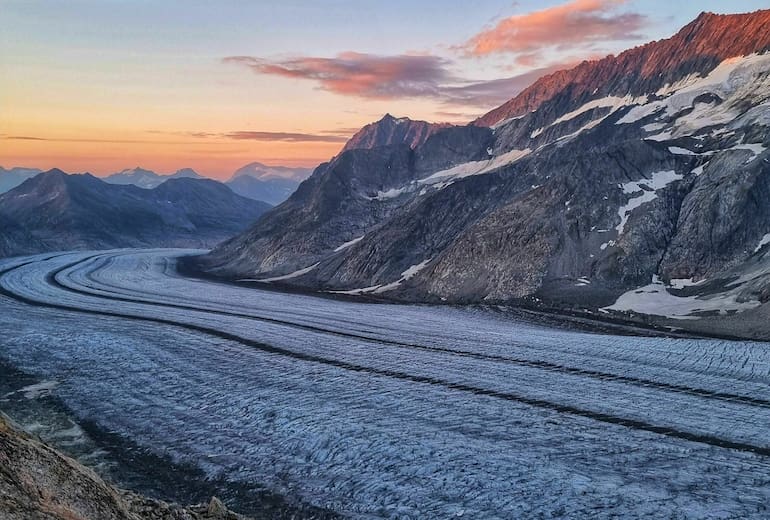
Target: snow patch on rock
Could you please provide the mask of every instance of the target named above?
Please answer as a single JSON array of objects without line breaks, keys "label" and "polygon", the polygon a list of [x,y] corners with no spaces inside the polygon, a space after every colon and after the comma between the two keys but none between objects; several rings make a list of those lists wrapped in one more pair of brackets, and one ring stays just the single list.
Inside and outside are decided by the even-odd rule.
[{"label": "snow patch on rock", "polygon": [[53,379],[49,381],[45,381],[35,384],[26,386],[8,395],[15,393],[18,393],[23,395],[25,399],[33,400],[50,395],[53,390],[61,384]]},{"label": "snow patch on rock", "polygon": [[636,98],[630,96],[620,97],[614,96],[610,96],[590,101],[575,110],[563,115],[555,120],[550,126],[553,126],[572,119],[588,111],[598,108],[612,108],[612,112],[629,105],[632,105],[647,101],[647,95]]},{"label": "snow patch on rock", "polygon": [[627,311],[676,319],[698,319],[698,316],[691,316],[695,313],[718,311],[721,315],[731,311],[739,312],[755,308],[760,305],[760,301],[738,301],[738,295],[736,291],[727,292],[707,297],[695,296],[676,296],[667,291],[668,287],[654,275],[652,283],[627,292],[620,296],[614,304],[603,309],[609,311]]},{"label": "snow patch on rock", "polygon": [[363,288],[340,291],[330,291],[331,293],[352,295],[373,294],[379,294],[398,288],[403,282],[412,278],[422,270],[430,263],[432,259],[427,259],[406,269],[401,275],[399,279],[393,282],[386,284],[381,284]]},{"label": "snow patch on rock", "polygon": [[429,176],[418,181],[422,184],[437,185],[452,180],[472,176],[485,174],[507,165],[514,163],[520,159],[530,154],[532,150],[528,148],[523,150],[515,149],[487,160],[477,161],[472,161],[454,166],[454,167],[436,172]]},{"label": "snow patch on rock", "polygon": [[386,200],[395,198],[408,191],[408,185],[400,188],[392,188],[384,191],[380,190],[374,197],[366,197],[370,200]]},{"label": "snow patch on rock", "polygon": [[286,280],[298,277],[308,273],[315,269],[321,263],[319,262],[312,265],[285,275],[261,279],[243,279],[238,281],[251,281],[264,282],[268,283],[273,282]]},{"label": "snow patch on rock", "polygon": [[759,252],[762,248],[768,244],[770,244],[770,233],[764,235],[754,250],[754,254],[755,253]]},{"label": "snow patch on rock", "polygon": [[619,208],[618,213],[620,218],[620,222],[616,227],[619,236],[623,233],[629,217],[634,210],[642,205],[652,201],[657,197],[656,191],[661,189],[678,180],[683,179],[682,175],[678,174],[672,170],[653,172],[651,178],[628,182],[620,185],[624,194],[637,194],[630,198],[627,203]]},{"label": "snow patch on rock", "polygon": [[361,236],[353,239],[342,244],[336,248],[335,247],[334,252],[339,252],[355,244],[363,239],[365,235]]}]

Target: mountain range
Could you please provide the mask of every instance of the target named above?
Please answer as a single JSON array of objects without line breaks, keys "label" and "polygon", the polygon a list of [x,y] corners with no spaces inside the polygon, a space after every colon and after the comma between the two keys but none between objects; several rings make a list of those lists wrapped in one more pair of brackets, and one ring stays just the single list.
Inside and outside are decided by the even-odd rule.
[{"label": "mountain range", "polygon": [[[234,192],[244,197],[276,205],[286,200],[297,187],[301,181],[308,177],[312,170],[307,168],[295,168],[280,166],[268,166],[258,162],[252,162],[236,170],[231,177],[225,184]],[[104,179],[107,183],[118,184],[129,184],[147,189],[157,187],[169,179],[184,178],[203,178],[197,172],[190,168],[181,169],[174,173],[167,175],[159,174],[153,171],[137,167],[112,174]]]},{"label": "mountain range", "polygon": [[198,266],[213,275],[231,279],[265,280],[307,289],[411,301],[512,303],[635,319],[655,314],[663,323],[704,328],[736,316],[761,315],[770,296],[770,107],[770,10],[738,15],[704,13],[672,37],[546,76],[506,103],[468,125],[408,131],[393,130],[409,122],[388,117],[366,128],[367,136],[317,168],[289,199],[263,216],[255,226],[198,259]]},{"label": "mountain range", "polygon": [[134,167],[136,168],[126,169],[108,176],[103,179],[106,183],[124,185],[133,185],[147,189],[155,188],[170,179],[183,178],[191,178],[198,179],[203,178],[196,171],[190,168],[181,169],[172,174],[165,175],[157,173],[153,171],[144,169],[140,167]]},{"label": "mountain range", "polygon": [[[286,200],[302,181],[310,175],[313,169],[297,167],[268,166],[258,162],[254,162],[237,169],[226,183],[235,193],[248,198],[276,205]],[[172,174],[161,174],[139,167],[135,167],[111,174],[101,179],[110,184],[131,185],[146,189],[152,189],[171,179],[185,178],[200,179],[205,178],[191,168],[183,168]],[[4,193],[16,187],[26,180],[42,172],[40,169],[15,167],[11,169],[0,168],[0,193]]]},{"label": "mountain range", "polygon": [[181,178],[171,179],[152,189],[144,189],[131,185],[109,184],[89,174],[68,175],[55,169],[36,175],[0,197],[0,256],[15,255],[57,250],[163,246],[176,247],[208,247],[248,227],[270,208],[268,204],[241,197],[219,182],[203,179]]},{"label": "mountain range", "polygon": [[22,183],[29,178],[33,177],[42,171],[38,169],[34,168],[12,167],[14,168],[6,169],[0,166],[0,193],[6,192],[14,188]]}]

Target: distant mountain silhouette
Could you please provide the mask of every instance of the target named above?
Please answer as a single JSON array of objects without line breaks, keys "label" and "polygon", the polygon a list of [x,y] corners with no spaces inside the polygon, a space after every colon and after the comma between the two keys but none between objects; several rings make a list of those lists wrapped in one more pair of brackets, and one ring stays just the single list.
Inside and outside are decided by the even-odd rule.
[{"label": "distant mountain silhouette", "polygon": [[151,170],[135,167],[136,168],[126,169],[104,178],[104,181],[112,184],[133,185],[146,189],[150,189],[158,186],[169,179],[182,178],[194,178],[198,179],[202,178],[196,171],[190,168],[181,169],[174,173],[167,175],[159,174]]},{"label": "distant mountain silhouette", "polygon": [[252,162],[238,169],[226,183],[232,190],[242,196],[276,205],[286,200],[296,189],[298,185],[312,173],[312,169],[299,167],[295,168],[280,166],[270,166],[257,162]]},{"label": "distant mountain silhouette", "polygon": [[10,169],[6,169],[0,166],[0,194],[4,193],[14,188],[22,183],[26,180],[42,172],[40,169],[32,168],[15,167]]},{"label": "distant mountain silhouette", "polygon": [[270,208],[268,204],[241,197],[221,183],[212,180],[183,178],[170,179],[154,189],[142,189],[135,186],[109,184],[89,174],[69,175],[56,168],[28,180],[16,188],[0,196],[0,255],[5,256],[55,250],[156,246],[209,247],[254,223],[260,215]]}]

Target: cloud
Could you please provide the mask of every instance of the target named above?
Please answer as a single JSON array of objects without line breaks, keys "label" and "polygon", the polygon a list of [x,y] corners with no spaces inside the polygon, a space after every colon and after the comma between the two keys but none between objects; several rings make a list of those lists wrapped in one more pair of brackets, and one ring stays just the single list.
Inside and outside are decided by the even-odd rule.
[{"label": "cloud", "polygon": [[347,141],[350,136],[313,134],[301,133],[279,132],[255,131],[236,131],[222,134],[222,137],[238,140],[274,141],[293,142],[318,142],[343,143]]},{"label": "cloud", "polygon": [[562,63],[532,70],[515,76],[487,81],[469,82],[463,85],[446,87],[443,91],[444,100],[449,104],[457,105],[486,107],[497,106],[511,99],[539,78],[556,71],[573,66],[572,62],[568,64]]},{"label": "cloud", "polygon": [[[318,142],[343,143],[347,141],[349,137],[341,132],[329,131],[324,131],[318,134],[283,132],[253,131],[235,131],[223,133],[177,131],[173,132],[148,130],[146,133],[190,137],[197,139],[221,139],[267,141],[298,142]],[[181,141],[142,139],[111,139],[89,138],[53,138],[34,136],[0,136],[0,139],[11,140],[69,142],[125,144],[171,144],[188,145],[194,142],[189,140]]]},{"label": "cloud", "polygon": [[[325,135],[350,136],[360,130],[360,127],[341,127],[333,129],[326,130],[322,130],[318,133]],[[373,115],[376,117],[378,114]]]},{"label": "cloud", "polygon": [[5,140],[34,141],[59,142],[84,143],[126,144],[181,144],[179,145],[189,144],[189,142],[175,141],[160,141],[141,139],[113,139],[91,138],[54,138],[35,136],[19,136],[12,135],[0,137]]},{"label": "cloud", "polygon": [[284,60],[270,61],[262,58],[239,56],[224,58],[224,62],[246,66],[256,74],[265,75],[274,75],[316,82],[321,89],[342,95],[387,100],[410,98],[431,98],[446,105],[478,107],[484,109],[501,104],[513,97],[541,76],[567,66],[562,63],[532,70],[516,76],[492,80],[473,81],[456,76],[449,69],[454,63],[450,60],[434,56],[412,55],[379,56],[348,52],[333,58],[301,57]]},{"label": "cloud", "polygon": [[579,48],[586,49],[599,42],[642,39],[638,31],[648,23],[647,16],[634,12],[619,13],[615,10],[627,0],[572,0],[563,4],[524,14],[511,16],[501,20],[493,27],[483,30],[460,47],[467,55],[482,56],[498,53],[512,53],[517,55],[516,60],[518,64],[526,66],[536,63],[544,49],[551,48],[562,50]]},{"label": "cloud", "polygon": [[447,120],[462,121],[468,121],[476,119],[480,114],[476,113],[471,113],[455,111],[445,111],[441,110],[435,112],[436,115]]},{"label": "cloud", "polygon": [[246,56],[233,56],[222,59],[226,63],[232,63],[248,67],[257,74],[274,75],[317,82],[321,89],[344,95],[355,95],[361,97],[377,99],[391,99],[401,97],[418,97],[435,96],[440,84],[452,78],[447,69],[449,61],[440,57],[429,55],[400,55],[384,56],[351,52],[346,52],[332,58],[316,57],[299,57],[273,61],[261,58]]},{"label": "cloud", "polygon": [[332,130],[322,130],[317,133],[283,132],[243,130],[236,131],[222,132],[190,131],[179,130],[175,131],[148,130],[144,131],[151,134],[168,135],[190,137],[197,139],[220,139],[266,141],[299,142],[329,142],[333,143],[346,142],[350,135],[359,129],[348,132],[347,129],[336,129]]}]

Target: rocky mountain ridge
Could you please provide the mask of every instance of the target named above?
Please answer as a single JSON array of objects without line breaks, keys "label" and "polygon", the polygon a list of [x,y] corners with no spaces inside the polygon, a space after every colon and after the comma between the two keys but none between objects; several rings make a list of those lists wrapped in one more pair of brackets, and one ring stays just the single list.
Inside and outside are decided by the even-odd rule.
[{"label": "rocky mountain ridge", "polygon": [[707,73],[727,58],[770,50],[770,35],[765,29],[770,21],[770,10],[743,14],[725,15],[704,12],[670,38],[653,42],[596,61],[585,61],[573,69],[558,71],[538,80],[514,98],[477,119],[474,123],[481,126],[493,126],[507,119],[519,117],[533,111],[559,116],[563,106],[579,106],[593,99],[609,96],[638,96],[653,93],[668,85],[672,85],[690,75]]},{"label": "rocky mountain ridge", "polygon": [[[701,15],[673,37],[561,73],[522,94],[478,124],[438,130],[413,149],[407,144],[348,150],[317,169],[289,200],[266,215],[253,229],[225,243],[200,260],[200,267],[215,275],[293,285],[307,289],[408,300],[444,302],[526,302],[623,314],[654,310],[668,317],[688,317],[688,324],[702,314],[749,312],[766,302],[765,254],[770,248],[770,208],[767,195],[770,112],[770,56],[766,31],[758,31],[770,17],[770,10],[743,15]],[[601,69],[596,85],[585,75]],[[645,60],[630,60],[636,56],[656,57]],[[725,36],[714,43],[714,33]]]}]

